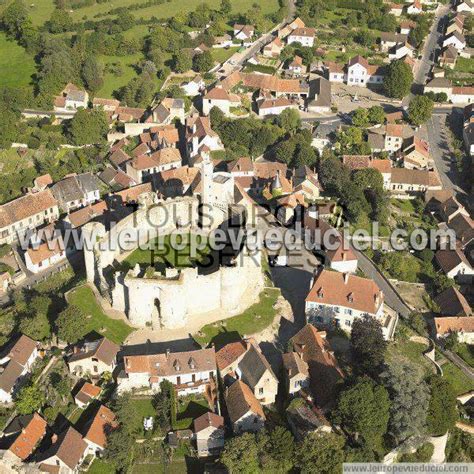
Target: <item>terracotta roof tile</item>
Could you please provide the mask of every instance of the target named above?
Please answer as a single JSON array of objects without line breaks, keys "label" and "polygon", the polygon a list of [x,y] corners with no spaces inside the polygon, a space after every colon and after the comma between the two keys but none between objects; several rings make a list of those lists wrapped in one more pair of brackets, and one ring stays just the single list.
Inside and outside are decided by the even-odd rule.
[{"label": "terracotta roof tile", "polygon": [[38,413],[34,413],[32,418],[25,428],[20,432],[18,436],[10,447],[9,450],[24,461],[31,455],[35,448],[45,435],[47,426],[46,422]]},{"label": "terracotta roof tile", "polygon": [[208,412],[194,419],[194,432],[197,433],[206,429],[211,426],[217,429],[224,429],[224,418],[212,412]]},{"label": "terracotta roof tile", "polygon": [[238,380],[229,387],[225,395],[225,400],[229,416],[232,423],[236,422],[245,415],[250,412],[265,420],[265,417],[262,406],[253,393],[249,386],[242,381]]},{"label": "terracotta roof tile", "polygon": [[449,334],[450,332],[473,333],[474,331],[474,317],[435,317],[434,320],[437,334],[443,336]]},{"label": "terracotta roof tile", "polygon": [[84,439],[93,443],[103,448],[105,448],[107,441],[107,434],[118,426],[115,415],[110,409],[101,404],[94,416],[92,422],[84,435]]}]

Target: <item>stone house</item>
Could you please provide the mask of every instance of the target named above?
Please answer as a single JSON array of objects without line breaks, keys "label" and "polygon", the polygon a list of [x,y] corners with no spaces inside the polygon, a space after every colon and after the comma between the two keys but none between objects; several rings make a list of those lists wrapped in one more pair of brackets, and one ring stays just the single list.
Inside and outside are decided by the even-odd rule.
[{"label": "stone house", "polygon": [[299,392],[303,388],[307,388],[309,385],[309,376],[308,365],[297,352],[290,352],[282,355],[283,365],[285,372],[285,378],[287,393],[292,396]]},{"label": "stone house", "polygon": [[95,399],[99,396],[101,392],[101,388],[91,383],[84,381],[81,385],[80,389],[77,392],[74,397],[75,402],[77,406],[83,409],[87,407],[89,403]]},{"label": "stone house", "polygon": [[59,218],[59,212],[58,203],[49,189],[34,193],[30,193],[4,204],[0,206],[0,245],[7,243],[12,243],[18,240],[19,235],[23,235],[47,223],[55,221]]},{"label": "stone house", "polygon": [[473,13],[474,11],[474,3],[470,0],[462,0],[457,3],[456,7],[456,11],[459,12]]},{"label": "stone house", "polygon": [[265,116],[278,115],[282,112],[287,109],[291,109],[298,110],[298,103],[292,100],[285,97],[279,97],[275,98],[270,96],[271,97],[263,97],[257,100],[258,115],[265,117]]},{"label": "stone house", "polygon": [[429,146],[427,142],[415,136],[412,136],[404,143],[402,154],[404,167],[408,169],[427,169],[430,160]]},{"label": "stone house", "polygon": [[415,0],[413,3],[408,6],[407,10],[407,14],[410,15],[417,15],[423,13],[422,5],[420,0]]},{"label": "stone house", "polygon": [[100,455],[105,449],[107,442],[107,434],[112,430],[118,427],[118,423],[116,420],[115,414],[108,408],[104,405],[100,404],[93,417],[88,422],[83,430],[84,435],[83,438],[87,445],[88,452],[93,455]]},{"label": "stone house", "polygon": [[54,98],[54,111],[59,112],[70,111],[74,111],[80,108],[84,108],[84,109],[88,107],[89,97],[87,91],[79,89],[78,87],[71,83],[68,83],[63,90],[60,95]]},{"label": "stone house", "polygon": [[234,38],[240,41],[244,41],[245,42],[251,40],[255,33],[255,29],[253,25],[234,24],[233,29],[233,34]]},{"label": "stone house", "polygon": [[212,412],[208,412],[193,420],[194,434],[198,456],[218,455],[224,446],[224,418]]},{"label": "stone house", "polygon": [[3,455],[2,459],[10,461],[13,464],[18,464],[26,461],[34,452],[46,434],[48,423],[37,413],[27,415],[18,416],[4,429],[3,434],[2,444],[7,448]]},{"label": "stone house", "polygon": [[280,55],[284,47],[283,43],[279,37],[276,37],[276,38],[266,45],[264,46],[263,51],[263,56],[273,58],[278,58]]},{"label": "stone house", "polygon": [[380,50],[383,52],[388,52],[392,48],[400,44],[405,44],[408,38],[407,34],[403,33],[380,32]]},{"label": "stone house", "polygon": [[126,172],[136,183],[141,184],[152,179],[154,175],[164,171],[181,167],[182,163],[182,158],[180,152],[177,148],[167,147],[158,150],[150,155],[146,154],[143,154],[127,162],[126,167]]},{"label": "stone house", "polygon": [[314,47],[315,28],[299,27],[293,30],[287,37],[287,44],[298,43],[305,47]]},{"label": "stone house", "polygon": [[120,101],[116,99],[111,99],[99,98],[95,97],[92,101],[92,107],[95,108],[101,108],[105,111],[114,113],[120,105]]},{"label": "stone house", "polygon": [[202,111],[204,115],[209,115],[210,111],[214,106],[218,108],[227,116],[231,115],[230,107],[239,107],[241,103],[240,97],[235,94],[227,92],[224,88],[220,87],[214,87],[203,96],[202,101]]},{"label": "stone house", "polygon": [[[384,313],[384,295],[373,280],[359,277],[348,273],[342,273],[325,270],[321,270],[315,277],[309,293],[305,301],[306,319],[317,326],[338,327],[350,333],[353,322],[367,314],[381,321]],[[384,334],[388,338],[390,334]]]},{"label": "stone house", "polygon": [[290,429],[297,441],[303,441],[306,437],[312,433],[330,433],[332,429],[330,424],[320,409],[313,404],[310,400],[302,398],[297,398],[291,402],[286,412],[286,416]]},{"label": "stone house", "polygon": [[185,120],[185,104],[184,99],[164,98],[159,105],[158,105],[153,109],[152,114],[153,122],[158,124],[169,125],[173,120],[177,119],[183,124]]},{"label": "stone house", "polygon": [[457,249],[453,250],[448,249],[444,250],[438,250],[435,254],[435,258],[440,268],[448,277],[456,280],[461,283],[471,283],[474,279],[474,270],[473,268],[464,254],[458,247]]},{"label": "stone house", "polygon": [[[40,471],[53,472],[59,472],[67,474],[73,474],[77,472],[79,467],[84,460],[88,452],[87,447],[87,443],[83,440],[81,434],[71,426],[59,435],[53,435],[53,443],[49,449],[41,455]],[[51,471],[53,469],[56,471]]]},{"label": "stone house", "polygon": [[[309,376],[309,387],[314,398],[316,405],[324,409],[330,406],[334,403],[339,385],[343,380],[344,376],[324,331],[319,331],[311,324],[306,324],[296,335],[291,338],[290,343],[292,350],[289,354],[294,354],[293,358],[297,357],[306,364]],[[288,358],[288,354],[284,355]]]},{"label": "stone house", "polygon": [[15,394],[30,373],[33,366],[39,355],[38,349],[39,343],[22,334],[8,353],[0,359],[0,365],[4,370],[0,373],[0,402],[5,403],[11,403]]},{"label": "stone house", "polygon": [[442,45],[443,48],[452,45],[456,50],[461,51],[466,48],[466,41],[464,35],[460,33],[457,31],[453,31],[453,32],[447,35],[444,39]]},{"label": "stone house", "polygon": [[470,86],[453,86],[451,93],[451,102],[454,104],[469,104],[474,103],[474,87]]},{"label": "stone house", "polygon": [[216,354],[216,362],[219,369],[220,376],[226,385],[232,383],[236,380],[242,380],[249,387],[256,398],[261,404],[265,405],[274,403],[278,389],[278,380],[267,360],[255,342],[250,340],[244,340],[229,344],[220,349]]},{"label": "stone house", "polygon": [[39,244],[39,245],[28,248],[24,255],[26,267],[31,272],[35,274],[45,270],[66,259],[66,251],[62,237],[59,235],[53,239]]},{"label": "stone house", "polygon": [[436,173],[428,170],[423,170],[403,168],[392,168],[389,189],[392,194],[396,195],[400,198],[407,198],[418,193],[422,193],[428,190],[435,190],[442,189],[441,183]]},{"label": "stone house", "polygon": [[239,434],[245,432],[257,432],[263,429],[266,418],[261,405],[250,388],[242,380],[236,380],[231,386],[226,389],[224,398],[234,434]]},{"label": "stone house", "polygon": [[95,378],[99,378],[104,372],[113,372],[117,363],[117,355],[120,349],[118,345],[104,337],[92,342],[86,342],[80,345],[74,346],[73,353],[67,359],[69,371],[77,376],[88,374]]},{"label": "stone house", "polygon": [[160,383],[164,380],[171,382],[180,396],[204,392],[206,387],[216,375],[217,371],[214,348],[172,353],[168,351],[164,353],[141,355],[124,355],[124,374],[119,374],[118,387],[119,392],[135,389],[142,389],[156,393],[160,391]]},{"label": "stone house", "polygon": [[100,183],[97,177],[91,173],[88,172],[77,175],[69,176],[54,184],[51,188],[52,193],[58,202],[60,207],[63,211],[68,213],[73,210],[92,204],[100,199]]},{"label": "stone house", "polygon": [[211,128],[210,117],[201,117],[196,115],[186,119],[186,140],[188,157],[192,158],[200,154],[201,151],[205,148],[211,151],[225,150],[219,135]]},{"label": "stone house", "polygon": [[474,318],[470,317],[435,317],[434,321],[437,339],[442,339],[453,333],[457,334],[457,338],[459,342],[467,344],[474,344]]},{"label": "stone house", "polygon": [[402,148],[403,138],[403,125],[395,124],[387,124],[385,132],[385,150],[390,153],[394,153]]},{"label": "stone house", "polygon": [[326,64],[326,69],[328,72],[328,79],[332,82],[344,82],[349,85],[366,87],[368,85],[380,85],[383,83],[384,73],[383,67],[374,65],[370,65],[366,59],[359,55],[354,57],[353,57],[345,67],[330,62]]},{"label": "stone house", "polygon": [[474,312],[466,299],[460,291],[455,287],[453,286],[448,288],[433,298],[433,300],[439,308],[439,313],[444,316],[463,316],[468,317],[473,316]]},{"label": "stone house", "polygon": [[201,76],[197,75],[190,81],[181,86],[187,96],[193,97],[199,95],[205,89],[205,85],[204,81]]}]

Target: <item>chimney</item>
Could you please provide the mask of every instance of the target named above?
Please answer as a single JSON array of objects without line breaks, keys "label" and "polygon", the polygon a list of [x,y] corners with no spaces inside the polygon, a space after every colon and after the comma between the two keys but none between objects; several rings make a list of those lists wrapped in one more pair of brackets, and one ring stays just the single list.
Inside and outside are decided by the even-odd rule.
[{"label": "chimney", "polygon": [[57,434],[53,434],[52,437],[52,442],[53,444],[57,442],[58,438],[58,435]]},{"label": "chimney", "polygon": [[344,280],[344,284],[346,284],[347,286],[349,279],[349,273],[344,273],[343,276]]},{"label": "chimney", "polygon": [[168,358],[170,354],[170,349],[168,349],[170,348],[166,349],[166,358]]},{"label": "chimney", "polygon": [[344,251],[342,251],[342,261],[345,261],[346,259],[346,252]]}]

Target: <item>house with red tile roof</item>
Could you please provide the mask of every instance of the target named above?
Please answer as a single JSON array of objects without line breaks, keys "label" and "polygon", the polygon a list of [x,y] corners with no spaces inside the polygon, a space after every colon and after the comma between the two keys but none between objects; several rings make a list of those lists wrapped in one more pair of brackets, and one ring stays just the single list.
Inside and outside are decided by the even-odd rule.
[{"label": "house with red tile roof", "polygon": [[107,407],[101,404],[96,411],[93,417],[88,422],[83,431],[83,438],[88,446],[88,453],[96,455],[101,454],[105,449],[107,442],[107,436],[110,432],[118,427],[118,423],[116,420],[115,414]]},{"label": "house with red tile roof", "polygon": [[239,96],[227,91],[223,87],[218,86],[211,89],[203,96],[202,103],[202,111],[205,116],[209,115],[210,111],[213,107],[219,108],[225,115],[230,116],[231,114],[230,108],[240,106],[241,100]]},{"label": "house with red tile roof", "polygon": [[99,396],[101,392],[101,388],[91,383],[84,381],[83,383],[79,382],[80,387],[77,391],[74,397],[75,402],[77,406],[84,409],[88,404]]},{"label": "house with red tile roof", "polygon": [[412,136],[405,141],[402,152],[403,160],[404,167],[410,169],[423,169],[427,168],[430,161],[430,157],[429,144],[425,141],[416,136]]},{"label": "house with red tile roof", "polygon": [[[4,454],[3,459],[7,459],[14,462],[19,461],[24,462],[32,455],[46,434],[47,428],[47,422],[37,413],[33,413],[32,415],[20,416],[14,419],[5,430],[4,435],[9,444],[9,446]],[[0,464],[3,462],[0,459]]]},{"label": "house with red tile roof", "polygon": [[245,432],[259,432],[264,426],[266,418],[261,405],[248,385],[246,385],[242,380],[238,380],[225,390],[224,396],[228,414],[235,434],[239,434]]},{"label": "house with red tile roof", "polygon": [[462,283],[470,283],[474,281],[474,270],[464,253],[460,248],[453,249],[438,250],[435,254],[436,261],[441,269],[448,277],[456,280]]},{"label": "house with red tile roof", "polygon": [[330,82],[344,82],[349,85],[366,87],[368,85],[382,85],[385,73],[383,66],[370,65],[364,57],[357,55],[350,60],[347,65],[343,66],[331,62],[325,63],[325,68]]},{"label": "house with red tile roof", "polygon": [[442,339],[453,333],[457,334],[458,341],[462,343],[473,344],[474,342],[474,317],[435,317],[434,321],[437,339]]},{"label": "house with red tile roof", "polygon": [[128,391],[140,388],[156,394],[160,389],[160,383],[164,380],[171,382],[179,395],[185,395],[204,392],[207,386],[217,373],[217,369],[214,348],[172,353],[168,350],[164,353],[124,355],[124,373],[118,375],[118,392]]},{"label": "house with red tile roof", "polygon": [[349,333],[355,320],[366,315],[372,316],[381,322],[384,335],[388,340],[391,336],[394,328],[386,319],[384,313],[384,294],[373,280],[346,273],[342,273],[323,269],[316,274],[308,295],[305,300],[306,320],[318,327],[339,327]]}]

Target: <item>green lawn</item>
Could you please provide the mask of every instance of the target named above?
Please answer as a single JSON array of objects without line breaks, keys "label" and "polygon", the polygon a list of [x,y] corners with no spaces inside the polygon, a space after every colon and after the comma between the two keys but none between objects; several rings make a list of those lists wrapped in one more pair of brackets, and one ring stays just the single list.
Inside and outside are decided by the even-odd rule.
[{"label": "green lawn", "polygon": [[197,334],[193,335],[194,339],[202,346],[208,345],[212,341],[217,345],[216,349],[230,341],[235,340],[238,336],[242,337],[246,335],[250,335],[263,330],[271,324],[275,316],[275,310],[273,306],[276,302],[280,293],[280,289],[266,289],[261,293],[259,302],[251,306],[241,314],[221,321],[204,326]]},{"label": "green lawn", "polygon": [[90,467],[87,472],[90,474],[115,474],[115,468],[106,462],[97,458],[96,458]]},{"label": "green lawn", "polygon": [[391,199],[391,204],[393,205],[402,211],[407,213],[412,214],[415,212],[412,201],[408,199]]},{"label": "green lawn", "polygon": [[9,41],[3,31],[0,35],[0,86],[30,87],[31,77],[35,72],[35,64],[33,58],[27,54],[25,50],[15,42]]},{"label": "green lawn", "polygon": [[[202,0],[187,0],[183,2],[179,0],[168,0],[162,4],[138,10],[131,10],[131,13],[137,18],[143,18],[147,19],[153,16],[160,18],[168,18],[176,15],[193,11],[198,5],[202,3]],[[110,11],[112,8],[125,7],[139,3],[144,3],[143,0],[114,0],[113,4],[108,2],[89,6],[74,10],[72,16],[75,21],[82,20],[85,15],[89,19],[93,19],[96,14]],[[231,0],[233,6],[232,13],[239,13],[246,12],[251,9],[254,0]],[[262,0],[258,3],[261,8],[263,13],[271,13],[278,10],[278,0]],[[210,0],[206,3],[212,8],[218,8],[220,4],[220,0]]]},{"label": "green lawn", "polygon": [[464,344],[459,343],[456,352],[464,361],[472,367],[474,367],[474,345]]},{"label": "green lawn", "polygon": [[213,48],[211,51],[212,56],[214,60],[215,61],[221,63],[225,62],[228,59],[240,48],[237,47],[232,47],[228,49],[222,48]]},{"label": "green lawn", "polygon": [[173,429],[185,429],[192,428],[193,422],[194,419],[209,411],[209,407],[207,401],[203,398],[197,398],[192,396],[181,399],[178,399],[178,407],[175,426],[174,424]]},{"label": "green lawn", "polygon": [[458,57],[454,70],[455,72],[464,73],[469,73],[474,74],[474,58],[468,58]]},{"label": "green lawn", "polygon": [[[181,234],[183,238],[182,241],[184,248],[174,248],[175,246],[170,235],[157,238],[150,242],[150,249],[142,249],[138,248],[134,251],[125,259],[124,263],[130,267],[134,267],[137,263],[141,265],[163,264],[166,262],[173,267],[180,268],[190,267],[195,263],[203,262],[210,251],[210,247],[206,242],[205,238],[195,234]],[[191,255],[193,245],[196,249],[195,255]],[[182,244],[177,240],[178,247]]]},{"label": "green lawn", "polygon": [[423,344],[407,340],[397,340],[394,342],[389,344],[388,352],[387,354],[390,359],[400,355],[406,358],[417,365],[423,367],[426,373],[430,374],[434,373],[435,367],[423,354],[427,349],[427,346]]},{"label": "green lawn", "polygon": [[449,361],[442,364],[443,375],[446,379],[450,381],[454,389],[456,394],[458,395],[474,390],[474,382],[470,379],[457,367]]},{"label": "green lawn", "polygon": [[93,292],[90,287],[84,285],[73,290],[69,293],[67,298],[69,303],[76,306],[82,310],[86,315],[91,317],[85,321],[88,332],[95,331],[116,343],[122,343],[133,330],[131,327],[121,320],[111,319],[104,313],[99,305]]}]

